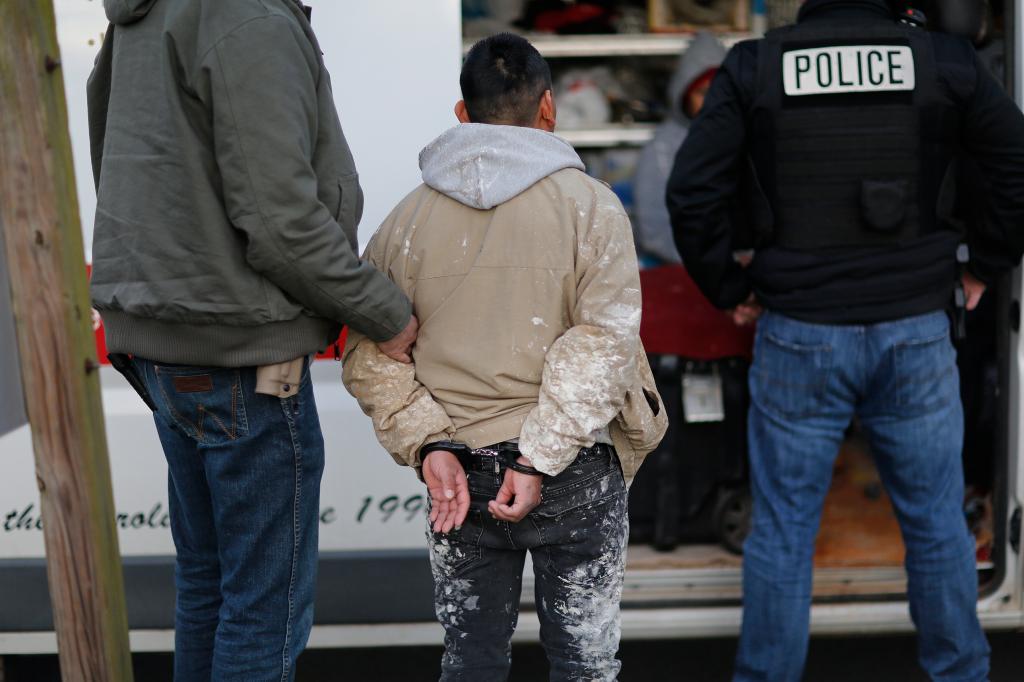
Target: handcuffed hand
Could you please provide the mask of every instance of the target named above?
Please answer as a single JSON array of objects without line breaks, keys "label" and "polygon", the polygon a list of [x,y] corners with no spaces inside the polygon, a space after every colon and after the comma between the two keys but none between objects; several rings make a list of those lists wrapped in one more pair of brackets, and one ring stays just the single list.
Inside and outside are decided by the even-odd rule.
[{"label": "handcuffed hand", "polygon": [[964,272],[961,278],[966,300],[965,306],[968,311],[974,310],[977,306],[986,290],[986,285],[968,272]]},{"label": "handcuffed hand", "polygon": [[[518,524],[526,515],[540,504],[541,498],[542,476],[521,473],[507,468],[502,485],[497,494],[495,500],[488,502],[488,510],[495,519]],[[532,466],[531,460],[521,455],[517,461],[522,464]]]},{"label": "handcuffed hand", "polygon": [[731,317],[734,323],[740,327],[750,326],[756,322],[763,312],[762,306],[758,303],[754,294],[752,292],[747,300],[734,308],[726,311]]},{"label": "handcuffed hand", "polygon": [[415,342],[418,334],[418,319],[413,314],[405,328],[400,333],[390,340],[378,343],[378,348],[391,359],[407,364],[412,362],[411,353],[411,349]]},{"label": "handcuffed hand", "polygon": [[425,458],[422,471],[431,501],[429,520],[434,532],[449,533],[453,528],[459,529],[465,520],[470,506],[470,496],[467,477],[456,455],[448,451],[434,450]]}]

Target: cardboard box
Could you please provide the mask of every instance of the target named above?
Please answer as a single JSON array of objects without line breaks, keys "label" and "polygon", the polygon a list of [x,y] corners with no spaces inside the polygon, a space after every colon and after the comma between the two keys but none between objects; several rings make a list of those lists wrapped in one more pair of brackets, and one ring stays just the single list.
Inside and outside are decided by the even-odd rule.
[{"label": "cardboard box", "polygon": [[750,0],[712,0],[707,4],[693,0],[648,0],[649,24],[651,32],[690,32],[698,30],[709,30],[741,32],[750,30]]}]

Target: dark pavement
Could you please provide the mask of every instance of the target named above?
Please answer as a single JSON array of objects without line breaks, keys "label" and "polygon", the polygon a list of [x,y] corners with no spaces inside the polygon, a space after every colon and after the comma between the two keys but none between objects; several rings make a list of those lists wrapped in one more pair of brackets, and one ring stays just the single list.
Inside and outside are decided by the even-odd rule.
[{"label": "dark pavement", "polygon": [[[815,638],[811,643],[805,682],[926,682],[926,677],[916,668],[914,640],[911,636]],[[624,663],[619,682],[728,682],[736,639],[711,639],[707,640],[630,641],[623,644],[620,656]],[[440,649],[435,647],[379,649],[309,650],[299,661],[297,682],[428,682],[438,679]],[[993,655],[991,682],[1024,682],[1024,633],[990,633]],[[56,658],[52,656],[5,657],[6,675],[0,675],[0,682],[59,682]],[[547,679],[547,667],[543,652],[537,644],[514,647],[511,682],[542,682]],[[171,658],[168,654],[136,654],[136,682],[170,682]]]}]

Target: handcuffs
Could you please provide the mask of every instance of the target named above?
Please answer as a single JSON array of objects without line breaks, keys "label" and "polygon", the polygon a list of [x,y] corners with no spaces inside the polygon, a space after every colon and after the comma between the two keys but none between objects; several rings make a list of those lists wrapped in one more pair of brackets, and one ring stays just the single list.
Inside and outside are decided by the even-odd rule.
[{"label": "handcuffs", "polygon": [[[420,450],[420,460],[422,464],[431,452],[442,450],[450,452],[456,456],[464,470],[470,470],[472,450],[467,444],[448,441],[438,441],[423,445]],[[503,444],[498,446],[498,454],[504,456],[507,468],[522,474],[542,477],[546,475],[534,467],[520,463],[516,460],[521,454],[517,447],[508,447]]]}]

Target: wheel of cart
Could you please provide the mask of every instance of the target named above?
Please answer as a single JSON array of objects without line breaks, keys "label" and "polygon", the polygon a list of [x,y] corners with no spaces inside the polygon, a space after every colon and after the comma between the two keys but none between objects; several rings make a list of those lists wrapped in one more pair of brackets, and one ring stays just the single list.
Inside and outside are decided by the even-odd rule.
[{"label": "wheel of cart", "polygon": [[750,530],[752,511],[752,499],[749,486],[744,485],[734,487],[724,486],[719,488],[717,492],[712,519],[716,534],[721,544],[728,550],[736,554],[742,554],[743,544]]}]

